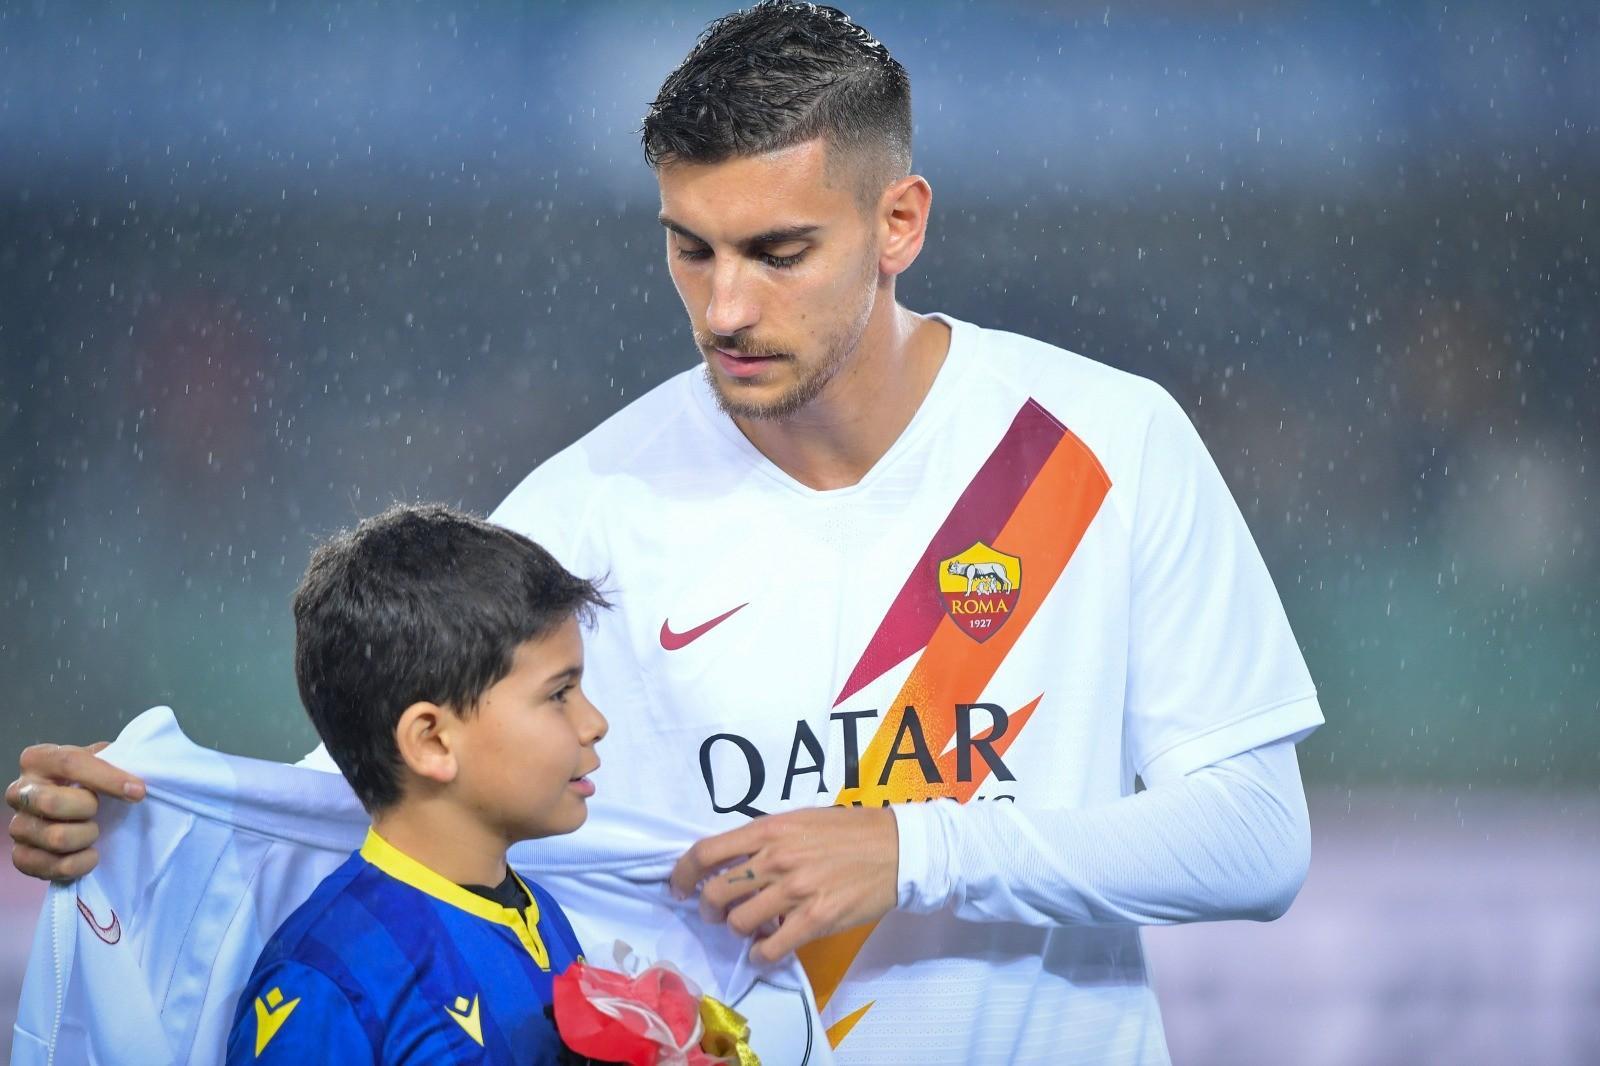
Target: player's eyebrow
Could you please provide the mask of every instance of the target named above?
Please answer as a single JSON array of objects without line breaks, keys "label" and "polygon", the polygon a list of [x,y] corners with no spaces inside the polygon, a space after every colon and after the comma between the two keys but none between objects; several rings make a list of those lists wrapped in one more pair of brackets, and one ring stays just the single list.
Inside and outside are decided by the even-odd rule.
[{"label": "player's eyebrow", "polygon": [[749,248],[768,246],[803,239],[815,233],[820,227],[814,224],[798,224],[764,232],[742,242],[743,246]]},{"label": "player's eyebrow", "polygon": [[[784,243],[809,237],[822,227],[815,224],[795,224],[766,231],[737,242],[740,248],[747,251]],[[703,244],[710,243],[690,230],[663,213],[658,216],[658,220],[662,226],[684,238]]]}]

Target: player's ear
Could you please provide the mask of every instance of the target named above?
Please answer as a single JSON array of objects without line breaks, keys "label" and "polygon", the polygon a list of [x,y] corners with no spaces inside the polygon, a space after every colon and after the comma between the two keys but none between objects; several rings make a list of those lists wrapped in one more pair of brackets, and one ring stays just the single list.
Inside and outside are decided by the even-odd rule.
[{"label": "player's ear", "polygon": [[459,720],[448,708],[427,701],[419,701],[408,706],[402,714],[395,730],[396,743],[402,760],[410,771],[424,778],[443,784],[453,781],[458,768],[453,727]]},{"label": "player's ear", "polygon": [[892,277],[898,276],[912,265],[923,247],[931,205],[932,192],[929,183],[919,175],[909,175],[896,181],[886,189],[880,201],[879,220],[881,241],[879,263],[880,273]]}]

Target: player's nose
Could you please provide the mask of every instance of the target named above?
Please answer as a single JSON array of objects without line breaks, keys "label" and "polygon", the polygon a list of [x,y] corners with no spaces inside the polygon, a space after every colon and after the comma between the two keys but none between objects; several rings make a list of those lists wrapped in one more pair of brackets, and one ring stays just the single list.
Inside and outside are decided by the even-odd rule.
[{"label": "player's nose", "polygon": [[731,336],[754,327],[759,321],[759,309],[750,285],[738,263],[719,264],[713,275],[710,295],[706,313],[706,326],[710,331],[723,336]]}]

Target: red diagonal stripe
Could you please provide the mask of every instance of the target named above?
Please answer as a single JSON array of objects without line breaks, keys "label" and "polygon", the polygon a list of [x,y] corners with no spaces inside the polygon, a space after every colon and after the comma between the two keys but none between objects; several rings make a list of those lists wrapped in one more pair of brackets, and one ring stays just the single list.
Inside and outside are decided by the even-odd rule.
[{"label": "red diagonal stripe", "polygon": [[1052,416],[1031,397],[1019,410],[1008,430],[963,492],[907,576],[903,586],[836,699],[836,707],[904,659],[924,647],[945,615],[934,568],[940,560],[957,554],[978,541],[992,542],[1066,431]]}]

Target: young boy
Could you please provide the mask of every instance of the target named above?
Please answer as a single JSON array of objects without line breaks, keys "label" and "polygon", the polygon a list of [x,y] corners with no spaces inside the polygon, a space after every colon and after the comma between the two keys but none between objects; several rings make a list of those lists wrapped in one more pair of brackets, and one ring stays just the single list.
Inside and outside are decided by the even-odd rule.
[{"label": "young boy", "polygon": [[228,1047],[227,1062],[537,1063],[558,1061],[559,1041],[545,1014],[553,978],[582,951],[562,911],[544,891],[510,873],[504,856],[515,841],[573,831],[583,823],[606,721],[580,690],[583,656],[579,625],[606,603],[594,585],[570,574],[536,544],[513,532],[439,506],[396,506],[318,548],[294,597],[297,685],[317,732],[373,820],[365,843],[290,916],[267,943],[240,999]]}]

